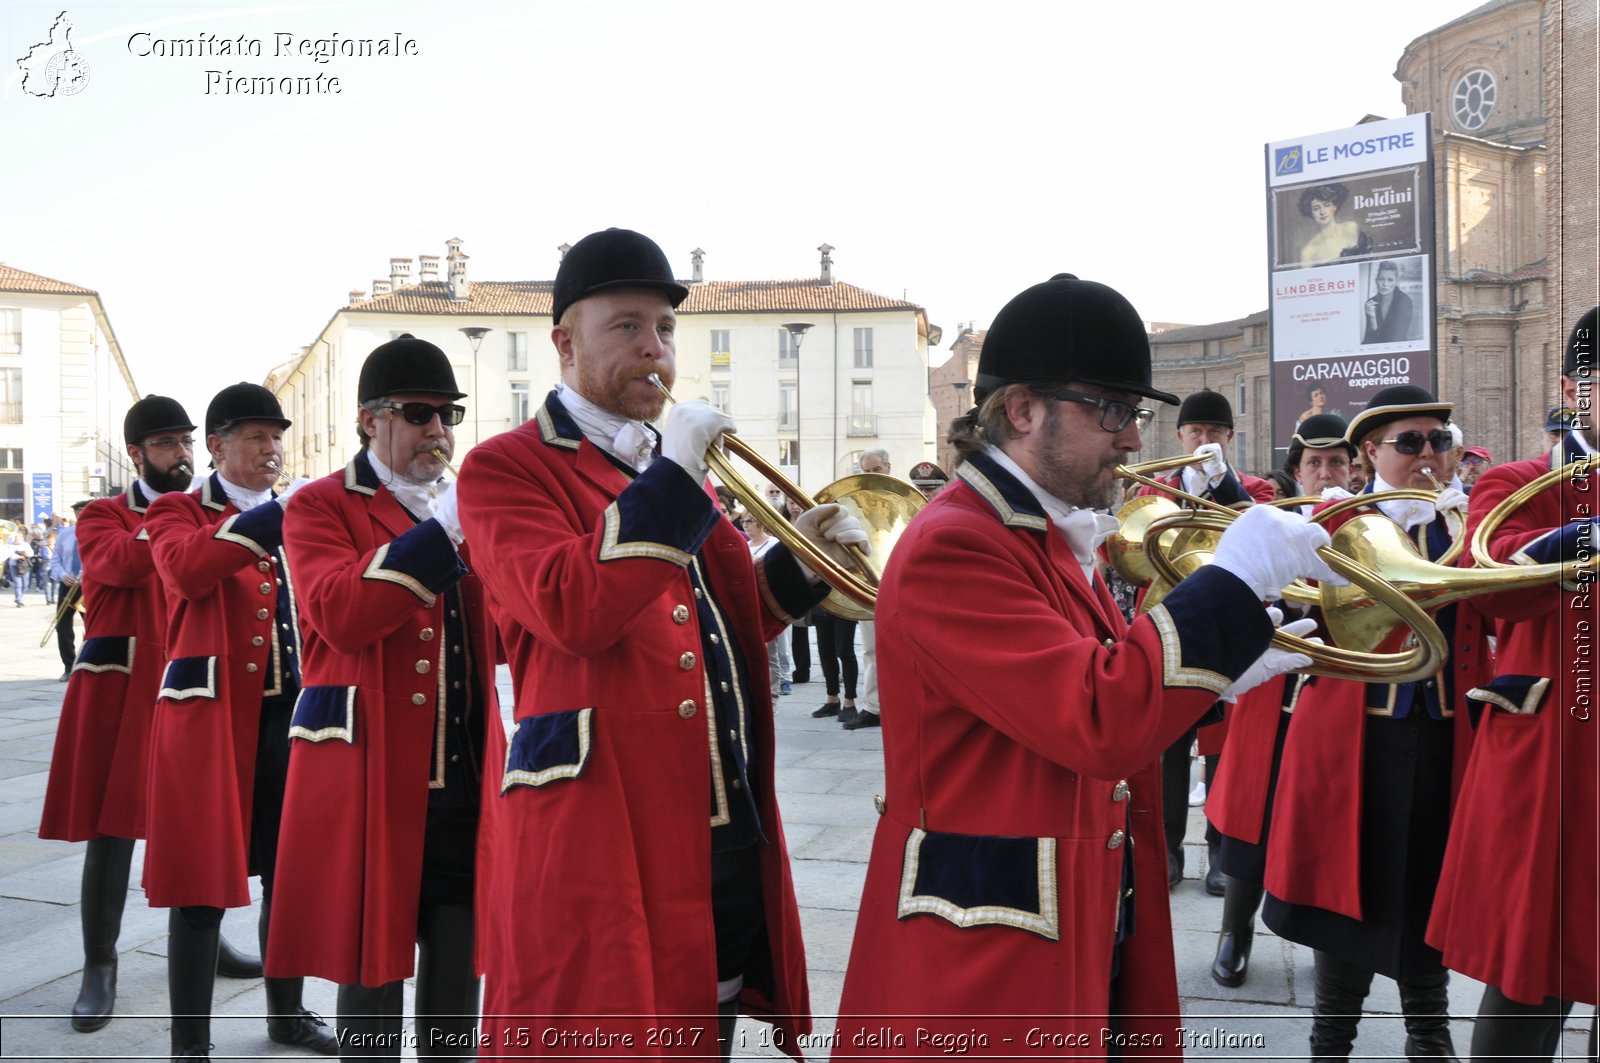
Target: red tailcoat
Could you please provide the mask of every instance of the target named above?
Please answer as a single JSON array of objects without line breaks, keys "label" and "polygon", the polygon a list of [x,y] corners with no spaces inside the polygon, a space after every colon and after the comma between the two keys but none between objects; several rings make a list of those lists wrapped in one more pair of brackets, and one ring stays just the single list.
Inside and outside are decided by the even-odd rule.
[{"label": "red tailcoat", "polygon": [[[1471,696],[1482,705],[1473,751],[1454,817],[1427,940],[1444,954],[1445,966],[1500,988],[1511,999],[1532,1004],[1549,996],[1600,1004],[1600,739],[1600,720],[1594,708],[1595,638],[1599,625],[1592,581],[1576,591],[1549,585],[1476,599],[1480,609],[1499,620],[1496,678]],[[1600,514],[1600,489],[1593,478],[1543,491],[1509,518],[1490,542],[1490,554],[1501,562],[1516,561],[1519,550],[1565,522]],[[1480,477],[1471,495],[1469,531],[1477,527],[1485,513],[1517,488],[1573,456],[1556,447],[1551,457],[1496,466]]]},{"label": "red tailcoat", "polygon": [[[343,984],[379,985],[409,977],[414,971],[424,841],[430,786],[462,767],[433,761],[443,753],[446,655],[459,651],[446,637],[446,588],[457,587],[467,619],[467,646],[482,696],[484,769],[498,775],[504,756],[504,733],[495,696],[493,633],[478,579],[462,573],[454,547],[436,521],[414,522],[360,456],[345,470],[302,487],[286,510],[283,539],[293,567],[304,654],[278,854],[277,907],[267,954],[268,974],[277,977],[315,975]],[[339,710],[312,722],[301,709],[319,701]]]},{"label": "red tailcoat", "polygon": [[[1363,919],[1361,897],[1361,817],[1369,683],[1314,676],[1302,686],[1284,747],[1268,848],[1265,888],[1287,904],[1310,906],[1358,920]],[[1471,742],[1464,713],[1466,692],[1492,675],[1493,660],[1484,619],[1469,599],[1456,603],[1454,631],[1445,631],[1451,650],[1437,677],[1443,711],[1454,714],[1454,780],[1460,780]],[[1351,518],[1374,511],[1364,508],[1337,516],[1326,525],[1330,535]],[[1393,651],[1398,632],[1382,650]],[[1392,692],[1393,685],[1369,684]],[[1418,703],[1410,711],[1427,711]]]},{"label": "red tailcoat", "polygon": [[[662,460],[633,482],[580,432],[553,397],[528,422],[472,448],[463,464],[457,490],[463,528],[496,617],[515,684],[518,731],[507,754],[526,757],[491,780],[481,826],[490,855],[478,867],[480,959],[487,975],[483,1030],[500,1053],[618,1053],[618,1046],[546,1042],[541,1035],[591,1035],[596,1028],[633,1035],[630,1058],[715,1052],[716,964],[710,883],[712,785],[703,638],[732,637],[746,662],[765,662],[765,642],[782,631],[785,622],[762,605],[770,588],[753,567],[747,543],[678,467]],[[769,1013],[787,1047],[810,1029],[810,1006],[799,918],[773,782],[773,709],[766,682],[747,682],[746,731],[761,772],[752,784],[765,838],[760,858],[770,969],[747,973],[741,1004],[746,1012]],[[690,567],[697,565],[729,625],[725,634],[701,633]],[[698,1029],[698,1034],[651,1044],[644,1031],[667,1026]],[[709,532],[697,549],[683,549],[688,523]],[[536,1021],[518,1016],[598,1016],[605,1018]]]},{"label": "red tailcoat", "polygon": [[282,693],[277,683],[287,655],[297,654],[293,619],[278,616],[278,579],[291,579],[274,555],[283,509],[272,501],[242,514],[228,501],[215,474],[193,493],[169,493],[151,503],[145,519],[159,577],[168,597],[168,662],[156,706],[152,739],[145,886],[152,907],[207,906],[228,908],[249,906],[249,838],[259,720],[263,698]]},{"label": "red tailcoat", "polygon": [[1272,762],[1285,685],[1294,680],[1294,676],[1281,676],[1263,683],[1242,695],[1228,714],[1226,740],[1213,782],[1206,795],[1205,816],[1224,835],[1253,844],[1260,844],[1270,790]]},{"label": "red tailcoat", "polygon": [[96,500],[82,510],[76,527],[85,609],[85,644],[72,670],[58,728],[39,834],[43,838],[79,841],[102,837],[144,838],[150,730],[156,692],[166,660],[166,602],[156,579],[149,541],[143,533],[145,500],[136,483],[118,498]]},{"label": "red tailcoat", "polygon": [[[875,607],[887,793],[873,846],[843,993],[834,1058],[875,1055],[941,1057],[942,1046],[917,1031],[952,1036],[977,1031],[989,1039],[966,1054],[1015,1054],[1033,1026],[1052,1032],[1057,1054],[1105,1055],[1114,954],[1119,954],[1118,1028],[1124,1055],[1182,1056],[1159,800],[1159,756],[1268,645],[1271,624],[1244,584],[1221,570],[1203,569],[1129,628],[1099,579],[1092,584],[1031,493],[992,459],[978,454],[959,466],[959,483],[930,501],[895,548]],[[1116,943],[1126,888],[1134,922],[1118,950]]]}]

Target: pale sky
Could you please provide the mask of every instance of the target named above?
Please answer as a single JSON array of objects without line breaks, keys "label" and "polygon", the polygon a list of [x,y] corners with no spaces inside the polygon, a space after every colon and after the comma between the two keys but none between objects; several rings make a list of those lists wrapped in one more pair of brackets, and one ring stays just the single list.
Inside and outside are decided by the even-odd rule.
[{"label": "pale sky", "polygon": [[[387,275],[390,256],[443,255],[445,239],[461,236],[475,280],[551,279],[561,245],[609,224],[637,228],[662,243],[680,276],[690,274],[689,251],[704,247],[708,280],[815,276],[819,243],[833,244],[836,278],[922,304],[950,342],[964,321],[984,327],[1010,295],[1060,270],[1112,284],[1150,320],[1200,324],[1244,315],[1267,306],[1263,144],[1404,113],[1393,69],[1409,41],[1478,7],[1467,0],[1344,0],[1337,4],[1145,2],[695,2],[459,2],[290,5],[100,3],[65,8],[90,80],[77,95],[40,99],[23,92],[15,61],[45,39],[62,6],[9,2],[0,18],[0,144],[0,261],[99,291],[140,390],[173,395],[195,410],[228,382],[257,379],[315,337],[352,290]],[[273,56],[281,33],[299,38],[412,38],[418,54],[391,59]],[[251,77],[337,76],[342,93],[301,96],[206,95],[209,68]],[[262,56],[166,57],[133,53],[199,35],[260,40]]]}]

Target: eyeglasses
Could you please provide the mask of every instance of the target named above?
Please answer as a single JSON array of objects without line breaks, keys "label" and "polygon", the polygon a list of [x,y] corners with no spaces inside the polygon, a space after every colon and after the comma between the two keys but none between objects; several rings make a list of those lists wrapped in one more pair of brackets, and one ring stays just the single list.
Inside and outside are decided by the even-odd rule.
[{"label": "eyeglasses", "polygon": [[1462,464],[1467,465],[1478,465],[1487,463],[1487,459],[1477,456],[1468,456],[1462,459]]},{"label": "eyeglasses", "polygon": [[1446,429],[1440,428],[1425,434],[1415,430],[1403,432],[1393,438],[1380,440],[1380,444],[1393,444],[1398,453],[1408,456],[1414,456],[1422,453],[1425,444],[1430,445],[1435,453],[1443,453],[1454,448],[1453,435]]},{"label": "eyeglasses", "polygon": [[1122,431],[1130,422],[1135,422],[1141,430],[1148,426],[1156,413],[1151,409],[1131,406],[1120,401],[1101,398],[1065,388],[1042,393],[1058,400],[1098,407],[1101,411],[1099,425],[1105,431],[1113,433]]},{"label": "eyeglasses", "polygon": [[172,450],[180,448],[192,449],[196,440],[192,437],[164,437],[159,439],[147,440],[139,445],[146,447],[162,450]]},{"label": "eyeglasses", "polygon": [[464,420],[465,410],[463,406],[452,404],[433,405],[425,402],[415,401],[402,403],[392,402],[378,402],[377,407],[400,412],[406,422],[418,426],[427,426],[434,416],[438,416],[443,426],[457,426]]}]

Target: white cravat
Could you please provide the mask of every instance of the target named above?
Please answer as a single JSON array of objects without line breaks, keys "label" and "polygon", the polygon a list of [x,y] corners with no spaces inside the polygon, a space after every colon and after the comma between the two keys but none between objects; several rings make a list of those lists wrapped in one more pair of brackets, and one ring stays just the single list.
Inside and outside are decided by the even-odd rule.
[{"label": "white cravat", "polygon": [[1069,505],[1040,487],[1002,450],[990,444],[985,453],[1016,478],[1036,499],[1051,521],[1061,533],[1092,587],[1098,567],[1096,552],[1101,544],[1120,527],[1115,518],[1104,512]]},{"label": "white cravat", "polygon": [[241,512],[246,512],[255,507],[268,501],[273,497],[271,488],[258,492],[252,492],[233,483],[224,477],[218,472],[217,477],[229,501]]},{"label": "white cravat", "polygon": [[420,484],[399,475],[382,461],[369,446],[367,454],[368,459],[377,477],[406,509],[419,520],[425,520],[431,511],[429,502],[437,490],[437,482]]},{"label": "white cravat", "polygon": [[[1415,527],[1432,522],[1436,515],[1433,503],[1423,499],[1392,499],[1376,502],[1377,509],[1408,531]],[[1381,477],[1375,476],[1373,482],[1373,493],[1397,490],[1393,486],[1384,481]]]},{"label": "white cravat", "polygon": [[558,384],[556,389],[559,399],[590,442],[612,454],[625,464],[641,472],[649,465],[654,456],[657,437],[653,428],[644,422],[629,419],[599,407],[565,384]]}]

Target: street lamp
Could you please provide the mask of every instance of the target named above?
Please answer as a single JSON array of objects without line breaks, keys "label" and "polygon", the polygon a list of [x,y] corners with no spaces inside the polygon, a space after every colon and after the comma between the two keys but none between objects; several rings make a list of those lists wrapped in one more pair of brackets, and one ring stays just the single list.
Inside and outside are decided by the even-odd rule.
[{"label": "street lamp", "polygon": [[478,353],[482,340],[493,329],[486,327],[463,327],[459,329],[467,338],[473,354],[473,393],[471,397],[473,401],[473,413],[474,429],[473,446],[481,441],[478,412],[481,407],[481,397],[477,394],[478,376]]},{"label": "street lamp", "polygon": [[814,326],[810,322],[792,322],[781,325],[791,337],[795,357],[796,385],[795,393],[796,445],[795,480],[803,486],[802,466],[803,436],[801,429],[800,403],[801,399],[801,370],[799,356],[801,344],[806,333]]},{"label": "street lamp", "polygon": [[[958,380],[950,382],[955,391],[956,404],[953,419],[963,416],[966,392],[971,382],[966,380]],[[939,448],[941,452],[940,456],[945,460],[945,466],[947,470],[955,464],[953,453],[948,452],[949,444],[941,441]],[[949,426],[945,426],[946,433]]]}]

